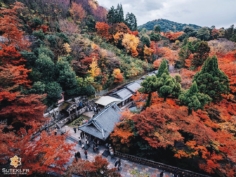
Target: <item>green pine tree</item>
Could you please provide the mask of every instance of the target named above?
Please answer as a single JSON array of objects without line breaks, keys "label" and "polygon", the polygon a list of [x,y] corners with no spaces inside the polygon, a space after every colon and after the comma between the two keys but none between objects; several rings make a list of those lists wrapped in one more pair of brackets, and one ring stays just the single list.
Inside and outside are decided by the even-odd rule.
[{"label": "green pine tree", "polygon": [[168,72],[167,61],[164,59],[163,59],[158,70],[158,74],[157,72],[156,77],[159,77],[157,78],[162,77],[160,76],[164,73],[170,73]]},{"label": "green pine tree", "polygon": [[200,92],[209,95],[213,100],[214,101],[218,101],[222,99],[221,93],[222,94],[227,94],[229,91],[229,82],[228,78],[218,67],[218,62],[216,57],[214,56],[211,58],[209,58],[205,61],[203,66],[200,72],[199,72],[194,76],[194,80],[197,84],[198,88]]},{"label": "green pine tree", "polygon": [[187,106],[188,108],[188,114],[190,115],[192,112],[192,110],[196,110],[195,111],[199,109],[203,109],[203,108],[207,103],[211,102],[212,99],[206,94],[200,93],[197,86],[196,82],[194,82],[191,87],[187,90],[183,92],[179,95],[179,99],[181,103],[182,104]]},{"label": "green pine tree", "polygon": [[145,107],[146,107],[150,106],[152,93],[156,91],[157,91],[157,77],[155,76],[149,76],[147,77],[146,77],[144,81],[141,84],[142,88],[139,91],[143,93],[147,93],[148,95],[148,99],[147,99]]},{"label": "green pine tree", "polygon": [[164,73],[158,78],[157,83],[157,89],[158,87],[157,91],[159,96],[160,97],[164,98],[164,101],[166,101],[166,98],[171,95],[172,96],[176,98],[178,98],[179,95],[181,91],[181,87],[180,83],[176,81],[176,79],[170,76],[168,72],[166,73]]}]

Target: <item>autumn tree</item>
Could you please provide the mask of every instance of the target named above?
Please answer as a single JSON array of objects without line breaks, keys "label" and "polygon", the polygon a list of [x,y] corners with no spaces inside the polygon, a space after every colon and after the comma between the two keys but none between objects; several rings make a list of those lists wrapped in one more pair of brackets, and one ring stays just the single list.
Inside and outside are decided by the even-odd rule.
[{"label": "autumn tree", "polygon": [[227,94],[229,91],[229,82],[228,78],[218,67],[218,62],[216,57],[214,56],[211,58],[209,58],[205,61],[203,66],[200,72],[196,73],[193,80],[194,81],[196,82],[200,93],[203,93],[208,95],[211,97],[213,101],[217,101],[221,99],[222,97],[221,93],[222,94]]},{"label": "autumn tree", "polygon": [[66,176],[70,177],[72,174],[81,175],[85,177],[89,177],[93,176],[100,177],[108,176],[117,177],[121,177],[121,176],[119,172],[117,172],[116,168],[112,168],[110,169],[108,168],[109,162],[105,159],[104,159],[100,156],[96,156],[93,162],[88,161],[80,159],[76,162],[75,160],[69,168],[68,168]]},{"label": "autumn tree", "polygon": [[119,83],[123,81],[124,77],[123,79],[123,75],[120,70],[120,69],[117,68],[113,70],[113,74],[112,74],[115,79],[114,81],[115,83]]},{"label": "autumn tree", "polygon": [[109,40],[110,36],[111,37],[109,33],[109,29],[110,27],[107,23],[103,22],[97,22],[95,27],[97,31],[98,35],[99,35],[107,40]]},{"label": "autumn tree", "polygon": [[7,39],[6,40],[5,42],[0,44],[0,46],[3,50],[6,46],[18,47],[16,48],[22,49],[26,49],[26,48],[28,45],[28,41],[24,40],[23,37],[23,31],[19,29],[21,28],[20,20],[18,17],[18,15],[20,12],[24,7],[22,3],[18,2],[17,2],[13,4],[10,9],[4,9],[6,8],[1,9],[0,16],[0,22],[1,20],[0,26],[0,30],[2,34],[3,37]]},{"label": "autumn tree", "polygon": [[[23,93],[32,93],[28,91],[31,83],[28,78],[29,70],[25,68],[26,61],[20,53],[22,49],[26,49],[24,45],[28,42],[23,39],[23,33],[19,30],[17,14],[18,7],[22,5],[17,1],[12,8],[3,10],[4,15],[0,17],[3,23],[6,19],[4,18],[15,18],[16,21],[8,24],[9,30],[3,31],[5,36],[9,32],[7,43],[1,44],[0,57],[0,78],[1,82],[0,89],[0,121],[5,123],[0,125],[0,132],[2,136],[0,136],[0,149],[2,157],[0,159],[0,165],[9,165],[10,158],[16,155],[22,159],[22,168],[29,169],[29,175],[33,173],[44,173],[51,171],[62,173],[61,168],[63,171],[64,165],[68,162],[73,145],[65,144],[66,135],[51,139],[53,135],[50,135],[44,131],[40,134],[37,134],[48,119],[43,117],[46,106],[41,103],[45,99],[45,95],[27,94]],[[11,32],[15,32],[15,36],[11,33]],[[13,52],[8,53],[9,49]],[[53,148],[57,151],[52,151]],[[56,167],[51,167],[56,164]],[[2,29],[2,22],[0,25]],[[41,85],[39,83],[34,85]],[[13,31],[10,30],[11,27]]]},{"label": "autumn tree", "polygon": [[188,114],[191,114],[193,109],[194,110],[203,109],[204,106],[212,100],[208,95],[201,93],[200,94],[195,81],[190,88],[179,95],[179,99],[182,104],[187,106],[188,108]]},{"label": "autumn tree", "polygon": [[135,52],[139,43],[139,38],[131,34],[124,34],[123,40],[122,41],[122,45],[126,48],[127,52],[131,52],[131,54],[135,56],[136,54]]},{"label": "autumn tree", "polygon": [[91,75],[93,78],[99,76],[101,73],[101,71],[97,63],[97,59],[95,58],[93,58],[93,60],[91,64],[90,65],[90,70],[88,71]]},{"label": "autumn tree", "polygon": [[70,11],[72,18],[73,16],[74,21],[80,20],[81,21],[85,18],[86,14],[86,12],[83,8],[81,4],[78,4],[74,2],[72,2],[72,5]]}]

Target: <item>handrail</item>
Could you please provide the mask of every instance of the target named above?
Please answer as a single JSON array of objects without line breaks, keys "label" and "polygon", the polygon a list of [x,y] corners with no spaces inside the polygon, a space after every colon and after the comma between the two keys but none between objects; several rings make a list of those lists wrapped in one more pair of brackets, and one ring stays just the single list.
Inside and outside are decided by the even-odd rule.
[{"label": "handrail", "polygon": [[211,176],[201,174],[187,170],[183,169],[168,165],[158,162],[157,162],[150,160],[135,156],[127,154],[122,153],[117,151],[114,152],[115,156],[135,162],[141,164],[164,170],[168,172],[182,174],[182,176],[188,177],[209,177]]}]

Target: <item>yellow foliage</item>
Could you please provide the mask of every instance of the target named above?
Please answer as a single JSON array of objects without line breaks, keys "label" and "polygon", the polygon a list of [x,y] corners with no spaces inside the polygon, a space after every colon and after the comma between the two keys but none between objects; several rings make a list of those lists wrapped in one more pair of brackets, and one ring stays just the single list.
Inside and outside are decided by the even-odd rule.
[{"label": "yellow foliage", "polygon": [[90,64],[90,68],[92,68],[88,71],[91,75],[91,77],[94,77],[92,78],[96,77],[101,74],[101,71],[97,64],[97,61],[95,57],[94,56],[92,63]]},{"label": "yellow foliage", "polygon": [[126,35],[125,33],[122,41],[122,44],[126,49],[129,53],[130,52],[135,49],[136,50],[139,43],[139,38],[134,35],[126,33]]},{"label": "yellow foliage", "polygon": [[101,48],[99,46],[94,43],[92,43],[91,46],[92,49],[95,50],[99,50]]},{"label": "yellow foliage", "polygon": [[63,48],[64,46],[65,51],[69,54],[72,50],[69,44],[68,43],[64,43]]},{"label": "yellow foliage", "polygon": [[92,9],[96,10],[98,6],[98,2],[95,0],[89,0],[88,2],[90,6],[91,8],[92,6]]},{"label": "yellow foliage", "polygon": [[151,56],[153,54],[154,50],[150,48],[148,48],[145,44],[144,49],[144,54],[148,56]]}]

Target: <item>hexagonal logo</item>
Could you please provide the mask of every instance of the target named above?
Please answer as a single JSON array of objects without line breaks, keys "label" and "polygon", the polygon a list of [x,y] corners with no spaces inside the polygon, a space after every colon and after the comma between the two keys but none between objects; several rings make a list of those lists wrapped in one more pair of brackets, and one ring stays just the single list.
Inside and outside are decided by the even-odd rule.
[{"label": "hexagonal logo", "polygon": [[15,167],[16,168],[21,165],[21,158],[15,155],[14,157],[10,158],[11,163],[9,164]]}]

